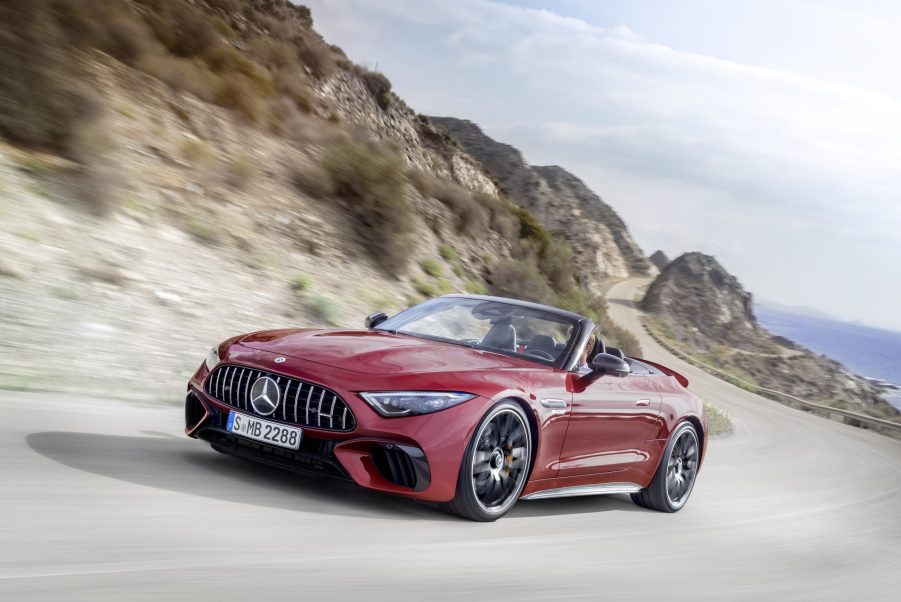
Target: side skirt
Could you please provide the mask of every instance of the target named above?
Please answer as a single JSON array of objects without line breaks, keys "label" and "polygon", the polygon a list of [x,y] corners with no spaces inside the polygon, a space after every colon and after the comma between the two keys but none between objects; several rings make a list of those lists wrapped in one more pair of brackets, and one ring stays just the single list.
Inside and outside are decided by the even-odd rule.
[{"label": "side skirt", "polygon": [[519,499],[528,500],[533,500],[564,497],[570,497],[594,495],[636,493],[642,490],[640,486],[633,483],[611,483],[607,484],[603,484],[572,486],[558,488],[539,491],[522,497]]}]

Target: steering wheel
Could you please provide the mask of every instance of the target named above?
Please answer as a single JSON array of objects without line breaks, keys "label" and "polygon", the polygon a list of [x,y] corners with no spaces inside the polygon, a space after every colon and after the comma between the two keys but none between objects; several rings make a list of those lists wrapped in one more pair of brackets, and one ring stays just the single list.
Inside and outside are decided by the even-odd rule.
[{"label": "steering wheel", "polygon": [[526,350],[524,354],[529,355],[552,361],[555,360],[553,356],[547,352],[542,350],[534,350],[530,351]]}]

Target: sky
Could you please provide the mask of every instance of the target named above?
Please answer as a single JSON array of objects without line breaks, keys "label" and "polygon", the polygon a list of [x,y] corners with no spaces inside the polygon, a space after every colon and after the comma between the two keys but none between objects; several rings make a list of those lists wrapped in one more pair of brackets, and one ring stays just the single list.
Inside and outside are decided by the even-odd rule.
[{"label": "sky", "polygon": [[840,318],[901,331],[901,68],[901,2],[873,0],[733,0],[527,0],[505,2],[484,0],[308,0],[317,30],[356,61],[386,73],[400,96],[418,113],[472,119],[491,137],[518,147],[530,164],[559,164],[578,176],[620,213],[647,254],[661,248],[670,258],[693,249],[714,255],[759,299],[817,308]]}]

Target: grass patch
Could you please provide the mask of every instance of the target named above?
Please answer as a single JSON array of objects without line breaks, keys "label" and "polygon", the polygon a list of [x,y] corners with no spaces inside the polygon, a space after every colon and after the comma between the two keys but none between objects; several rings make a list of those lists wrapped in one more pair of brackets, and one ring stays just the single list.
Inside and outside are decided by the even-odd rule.
[{"label": "grass patch", "polygon": [[316,295],[309,299],[306,304],[307,308],[316,320],[327,325],[332,326],[338,325],[340,318],[340,312],[334,300],[329,297],[322,295]]},{"label": "grass patch", "polygon": [[455,264],[452,266],[452,270],[457,277],[462,278],[465,276],[466,272],[464,267],[460,264]]},{"label": "grass patch", "polygon": [[704,403],[704,408],[708,421],[708,425],[709,435],[713,437],[725,435],[732,432],[733,426],[727,414],[721,409],[709,403]]},{"label": "grass patch", "polygon": [[443,272],[442,265],[436,260],[429,258],[420,261],[420,266],[424,272],[430,276],[434,277],[438,277],[442,276]]},{"label": "grass patch", "polygon": [[487,294],[487,290],[483,282],[473,280],[467,282],[464,287],[467,293],[482,295]]},{"label": "grass patch", "polygon": [[302,292],[307,291],[311,287],[313,282],[311,277],[307,275],[299,275],[292,281],[291,285],[292,289],[298,292]]},{"label": "grass patch", "polygon": [[413,283],[414,287],[419,294],[426,298],[430,298],[439,296],[438,289],[432,283],[414,278]]},{"label": "grass patch", "polygon": [[439,244],[439,253],[444,260],[448,261],[452,261],[457,258],[457,254],[455,250],[450,245],[446,243]]}]

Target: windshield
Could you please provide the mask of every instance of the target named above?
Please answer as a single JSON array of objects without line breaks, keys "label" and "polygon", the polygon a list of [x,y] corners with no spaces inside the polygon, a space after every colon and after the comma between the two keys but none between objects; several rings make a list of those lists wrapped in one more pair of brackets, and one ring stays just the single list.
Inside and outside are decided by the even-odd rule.
[{"label": "windshield", "polygon": [[574,320],[547,312],[502,302],[465,298],[446,297],[431,300],[400,313],[380,324],[377,329],[408,335],[440,340],[519,357],[549,365],[555,365],[563,358],[578,330],[578,324]]}]

